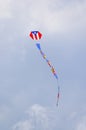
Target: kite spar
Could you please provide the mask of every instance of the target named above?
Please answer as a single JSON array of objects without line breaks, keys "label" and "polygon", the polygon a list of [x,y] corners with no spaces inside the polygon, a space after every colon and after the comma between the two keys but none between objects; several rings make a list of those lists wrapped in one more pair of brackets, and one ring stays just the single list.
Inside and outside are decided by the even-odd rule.
[{"label": "kite spar", "polygon": [[[56,105],[58,105],[59,99],[60,88],[58,82],[58,77],[56,72],[53,66],[49,60],[47,58],[43,51],[42,51],[40,43],[36,43],[36,46],[40,52],[40,53],[47,63],[51,70],[51,71],[56,79],[57,80],[58,90],[57,97],[57,101]],[[30,35],[29,35],[33,40],[37,40],[41,39],[42,35],[39,31],[34,31],[30,32]]]}]

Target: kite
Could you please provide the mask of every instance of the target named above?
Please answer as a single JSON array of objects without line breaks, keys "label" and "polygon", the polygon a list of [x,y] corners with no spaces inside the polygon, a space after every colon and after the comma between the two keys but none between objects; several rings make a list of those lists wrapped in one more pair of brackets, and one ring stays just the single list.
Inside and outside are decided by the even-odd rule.
[{"label": "kite", "polygon": [[[60,89],[58,82],[58,77],[55,69],[51,63],[47,58],[43,51],[42,51],[40,43],[36,43],[36,46],[40,52],[40,53],[47,63],[51,70],[51,71],[56,79],[57,80],[58,88],[57,98],[57,102],[56,105],[58,106],[59,99]],[[40,40],[42,38],[42,34],[38,31],[31,31],[29,35],[33,40]]]}]

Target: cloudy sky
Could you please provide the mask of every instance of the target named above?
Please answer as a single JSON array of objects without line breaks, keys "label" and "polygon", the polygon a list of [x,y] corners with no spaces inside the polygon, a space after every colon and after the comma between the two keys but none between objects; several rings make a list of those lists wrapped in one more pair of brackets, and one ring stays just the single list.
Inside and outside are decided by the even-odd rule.
[{"label": "cloudy sky", "polygon": [[[86,130],[86,1],[84,0],[32,0],[0,0],[0,62],[0,130]],[[40,55],[35,45],[35,42],[31,39],[28,36],[31,30],[39,30],[44,35],[40,41],[43,50],[47,56],[53,64],[58,74],[60,87],[60,98],[59,105],[57,108],[56,105],[57,83],[50,70],[46,63]]]}]

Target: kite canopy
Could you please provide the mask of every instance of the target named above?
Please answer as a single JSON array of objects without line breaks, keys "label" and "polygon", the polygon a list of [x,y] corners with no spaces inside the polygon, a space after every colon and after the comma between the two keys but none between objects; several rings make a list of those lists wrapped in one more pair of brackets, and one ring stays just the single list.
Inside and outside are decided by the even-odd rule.
[{"label": "kite canopy", "polygon": [[33,40],[37,40],[41,39],[42,35],[39,31],[31,31],[29,35]]}]

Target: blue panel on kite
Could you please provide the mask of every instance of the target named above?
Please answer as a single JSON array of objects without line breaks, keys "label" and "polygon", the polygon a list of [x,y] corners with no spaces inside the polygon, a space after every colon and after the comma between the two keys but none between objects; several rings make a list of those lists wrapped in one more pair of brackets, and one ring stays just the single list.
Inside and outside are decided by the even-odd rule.
[{"label": "blue panel on kite", "polygon": [[39,31],[32,31],[32,33],[36,35],[38,32]]}]

